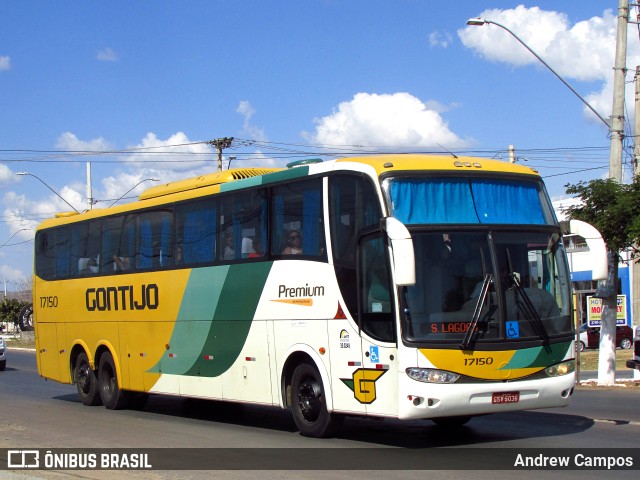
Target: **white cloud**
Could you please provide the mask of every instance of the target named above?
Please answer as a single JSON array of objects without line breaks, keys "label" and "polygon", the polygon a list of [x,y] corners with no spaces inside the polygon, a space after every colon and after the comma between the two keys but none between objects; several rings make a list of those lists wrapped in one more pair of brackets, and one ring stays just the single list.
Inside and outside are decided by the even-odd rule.
[{"label": "white cloud", "polygon": [[70,132],[65,132],[59,136],[55,145],[58,149],[71,151],[82,152],[90,151],[101,152],[112,149],[107,141],[102,137],[97,138],[87,141],[82,141],[74,134]]},{"label": "white cloud", "polygon": [[[215,149],[204,143],[191,141],[184,132],[178,132],[163,140],[150,131],[139,143],[124,150],[116,150],[102,137],[86,140],[79,139],[77,135],[71,132],[65,132],[57,139],[56,148],[77,152],[99,152],[111,158],[116,157],[121,161],[120,168],[108,176],[98,180],[94,175],[92,197],[98,200],[96,208],[105,208],[124,195],[120,203],[130,201],[144,190],[155,185],[211,173],[217,171],[217,155]],[[51,185],[61,197],[47,191],[45,199],[33,200],[18,195],[13,192],[7,192],[1,200],[8,207],[4,214],[11,217],[12,223],[34,228],[38,222],[30,219],[34,213],[36,218],[47,218],[58,212],[71,210],[64,199],[80,211],[86,210],[86,185],[81,178],[64,186]],[[281,162],[268,158],[256,151],[248,162],[238,158],[232,167],[252,166],[270,167],[281,166]],[[254,112],[251,105],[247,102],[240,105],[239,110],[249,122]],[[4,179],[12,178],[13,173],[0,163],[0,185]],[[224,169],[228,164],[228,154],[223,159]],[[160,181],[156,183],[148,179],[156,178]],[[88,159],[96,156],[92,153]]]},{"label": "white cloud", "polygon": [[[566,14],[553,11],[544,11],[537,7],[528,8],[521,5],[513,9],[502,10],[492,9],[481,12],[478,16],[502,24],[519,37],[563,78],[568,81],[572,80],[594,82],[600,82],[600,91],[580,94],[606,119],[610,114],[612,106],[612,88],[617,26],[616,18],[611,10],[605,10],[602,16],[590,18],[571,25]],[[533,65],[541,69],[545,69],[544,65],[529,52],[512,35],[495,25],[469,26],[457,31],[462,43],[482,57],[492,61],[505,63],[515,66]],[[640,63],[640,44],[636,42],[628,42],[627,66],[634,66]],[[633,86],[628,84],[626,99],[633,99]],[[586,117],[596,122],[600,121],[584,107]]]},{"label": "white cloud", "polygon": [[453,39],[451,35],[447,32],[442,32],[434,31],[429,34],[429,45],[432,47],[436,47],[447,48],[451,43]]},{"label": "white cloud", "polygon": [[251,123],[251,120],[256,111],[250,103],[250,102],[245,100],[240,102],[238,108],[237,106],[236,112],[244,116],[243,130],[247,135],[250,139],[258,141],[266,141],[267,137],[263,129],[256,126]]},{"label": "white cloud", "polygon": [[97,53],[97,60],[102,61],[110,62],[114,62],[119,60],[119,56],[118,55],[115,51],[110,48],[106,48],[101,50]]},{"label": "white cloud", "polygon": [[[192,142],[184,132],[178,132],[165,139],[160,139],[154,132],[149,132],[138,145],[127,148],[136,152],[127,156],[124,161],[140,169],[145,169],[149,171],[164,172],[171,170],[178,172],[192,171],[207,166],[211,167],[216,156],[214,150],[208,145],[201,142]],[[152,161],[153,167],[149,168]]]},{"label": "white cloud", "polygon": [[[142,170],[127,172],[119,172],[114,175],[102,179],[100,183],[102,187],[98,198],[102,200],[97,207],[107,207],[119,200],[118,203],[124,203],[132,201],[132,197],[136,197],[146,189],[162,183],[166,183],[177,178],[173,178],[172,172],[162,171],[162,177],[157,176],[159,172],[151,169]],[[151,180],[156,178],[158,182]]]},{"label": "white cloud", "polygon": [[14,181],[15,181],[15,176],[11,169],[6,166],[7,165],[1,164],[0,165],[0,185],[3,185],[8,184]]},{"label": "white cloud", "polygon": [[11,61],[9,56],[0,56],[0,71],[6,71],[11,69]]},{"label": "white cloud", "polygon": [[[495,9],[482,11],[479,16],[496,22],[508,28],[561,75],[583,81],[604,80],[610,76],[615,52],[616,20],[611,10],[604,11],[602,17],[596,17],[570,25],[566,14],[553,11],[545,11],[537,7],[527,8],[521,5],[514,9],[504,10]],[[474,50],[481,56],[489,60],[502,62],[517,66],[530,65],[545,67],[511,35],[498,26],[489,24],[481,26],[467,26],[457,32],[465,46]]]},{"label": "white cloud", "polygon": [[57,212],[70,210],[65,204],[65,208],[58,207],[58,202],[63,203],[52,194],[50,200],[42,201],[36,201],[28,199],[25,195],[19,195],[9,190],[2,198],[2,203],[9,206],[3,211],[3,216],[6,220],[7,225],[11,225],[12,233],[23,228],[30,230],[30,232],[20,232],[17,237],[32,238],[40,219],[53,216]]},{"label": "white cloud", "polygon": [[316,128],[314,134],[302,133],[306,138],[314,143],[326,145],[356,145],[364,147],[391,147],[404,148],[442,145],[448,147],[460,147],[469,143],[453,133],[438,112],[419,99],[407,93],[381,94],[357,93],[351,101],[340,103],[331,115],[315,120]]}]

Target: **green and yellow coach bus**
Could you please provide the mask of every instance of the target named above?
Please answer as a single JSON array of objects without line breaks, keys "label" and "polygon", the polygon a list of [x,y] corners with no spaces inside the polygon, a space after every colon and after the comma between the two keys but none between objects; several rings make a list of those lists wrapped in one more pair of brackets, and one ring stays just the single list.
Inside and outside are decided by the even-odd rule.
[{"label": "green and yellow coach bus", "polygon": [[149,188],[135,202],[105,209],[60,214],[38,226],[35,243],[34,309],[38,367],[41,377],[76,385],[81,402],[117,410],[154,393],[290,408],[301,434],[318,437],[330,435],[346,415],[432,420],[438,424],[463,424],[475,415],[567,405],[575,385],[574,331],[569,273],[560,230],[540,176],[530,168],[505,162],[467,157],[420,155],[384,155],[326,161],[306,160],[281,169],[233,169]]}]

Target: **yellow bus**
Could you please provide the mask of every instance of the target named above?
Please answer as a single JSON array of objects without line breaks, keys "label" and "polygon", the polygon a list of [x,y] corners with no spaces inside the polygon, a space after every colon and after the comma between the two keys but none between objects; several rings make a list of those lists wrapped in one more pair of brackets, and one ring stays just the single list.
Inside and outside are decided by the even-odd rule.
[{"label": "yellow bus", "polygon": [[575,385],[574,333],[569,272],[559,227],[540,176],[531,168],[499,161],[466,157],[419,155],[381,155],[328,161],[312,160],[294,163],[283,169],[234,169],[149,188],[135,202],[106,209],[60,214],[38,226],[35,244],[34,311],[39,374],[62,383],[75,383],[82,403],[123,409],[153,393],[289,408],[302,435],[318,437],[331,435],[346,415],[407,419],[430,419],[441,425],[463,424],[475,415],[567,405]]}]

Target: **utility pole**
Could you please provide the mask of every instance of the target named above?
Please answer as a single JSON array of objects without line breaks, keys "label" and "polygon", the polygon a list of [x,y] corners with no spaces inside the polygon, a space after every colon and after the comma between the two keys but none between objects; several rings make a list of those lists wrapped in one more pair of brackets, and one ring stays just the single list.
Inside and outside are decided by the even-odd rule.
[{"label": "utility pole", "polygon": [[93,202],[92,191],[91,168],[91,162],[87,162],[86,167],[86,172],[87,182],[86,186],[87,206],[87,210],[92,210]]},{"label": "utility pole", "polygon": [[617,30],[616,51],[614,71],[614,85],[613,108],[611,122],[611,143],[610,158],[609,177],[619,182],[622,182],[622,152],[624,132],[624,111],[625,89],[626,60],[627,48],[627,33],[629,10],[629,4],[628,0],[619,0]]},{"label": "utility pole", "polygon": [[640,143],[639,139],[640,131],[640,66],[636,66],[636,70],[634,78],[635,90],[634,117],[635,115],[634,126],[634,142],[633,169],[634,177],[640,174],[640,167],[639,163],[640,153]]},{"label": "utility pole", "polygon": [[[636,66],[636,71],[634,79],[635,89],[635,101],[634,110],[635,114],[634,129],[634,150],[633,161],[634,181],[640,173],[639,159],[640,157],[640,141],[639,137],[640,133],[640,66]],[[632,320],[637,329],[640,328],[640,264],[639,259],[631,259],[632,273],[632,299],[631,304]],[[638,378],[638,370],[634,370],[634,378]]]},{"label": "utility pole", "polygon": [[[624,129],[624,109],[627,39],[627,31],[629,20],[629,0],[619,0],[617,28],[616,51],[614,70],[614,84],[613,105],[610,130],[611,138],[609,173],[609,178],[622,183],[622,160]],[[600,332],[598,370],[598,385],[615,385],[615,375],[617,303],[618,253],[607,249],[609,269],[608,278],[599,285],[596,295],[602,298],[603,308]]]},{"label": "utility pole", "polygon": [[222,171],[222,150],[230,147],[234,139],[233,137],[225,137],[206,142],[211,146],[216,148],[218,156],[217,164],[218,168],[218,171]]}]

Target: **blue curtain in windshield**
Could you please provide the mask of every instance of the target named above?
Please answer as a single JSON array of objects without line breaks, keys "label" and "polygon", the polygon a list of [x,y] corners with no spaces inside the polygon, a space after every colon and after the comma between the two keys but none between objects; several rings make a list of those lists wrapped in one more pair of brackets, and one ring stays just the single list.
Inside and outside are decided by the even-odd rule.
[{"label": "blue curtain in windshield", "polygon": [[390,192],[393,206],[394,216],[406,224],[457,223],[478,223],[469,185],[467,180],[445,179],[432,179],[408,180],[398,179],[391,183]]},{"label": "blue curtain in windshield", "polygon": [[475,180],[470,183],[480,223],[503,224],[546,224],[542,210],[537,185],[517,182],[486,180]]},{"label": "blue curtain in windshield", "polygon": [[546,224],[539,193],[536,184],[499,180],[478,180],[443,178],[432,179],[393,179],[389,188],[394,216],[406,224]]}]

